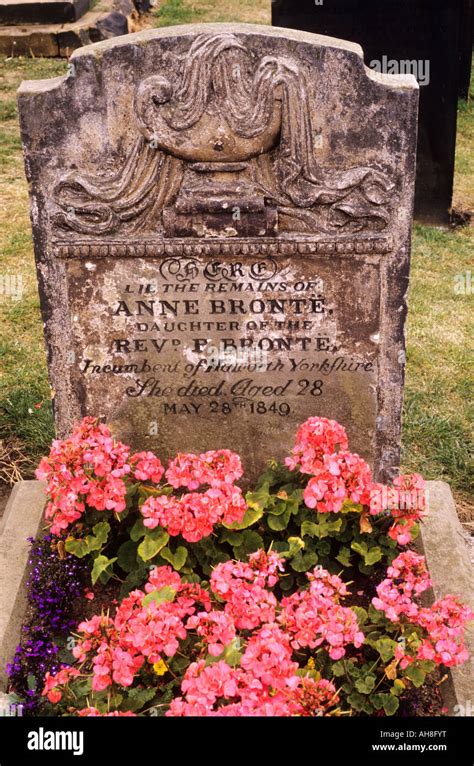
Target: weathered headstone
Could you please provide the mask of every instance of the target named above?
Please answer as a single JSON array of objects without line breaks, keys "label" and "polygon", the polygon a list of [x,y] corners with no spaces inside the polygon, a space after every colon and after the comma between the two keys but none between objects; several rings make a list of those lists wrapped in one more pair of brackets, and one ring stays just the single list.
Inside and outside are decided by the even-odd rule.
[{"label": "weathered headstone", "polygon": [[[272,5],[272,23],[278,27],[288,27],[315,33],[339,37],[359,43],[364,51],[366,64],[375,66],[388,73],[411,70],[417,77],[420,85],[420,101],[415,198],[415,217],[424,222],[446,224],[449,220],[452,201],[456,140],[457,105],[458,95],[466,90],[466,69],[471,66],[472,38],[469,44],[470,14],[471,0],[323,0],[273,0]],[[469,62],[466,64],[466,53],[469,48]]]},{"label": "weathered headstone", "polygon": [[293,442],[296,426],[313,414],[337,419],[347,427],[353,448],[369,459],[379,477],[388,477],[398,466],[404,361],[404,339],[414,178],[418,86],[413,77],[391,77],[367,70],[358,45],[307,34],[249,25],[196,25],[149,31],[81,49],[74,54],[68,77],[23,83],[18,94],[27,174],[30,182],[35,251],[58,433],[62,436],[85,413],[107,418],[117,433],[137,447],[154,449],[164,458],[177,452],[228,447],[241,452],[248,477],[256,476],[270,456],[284,457]]}]

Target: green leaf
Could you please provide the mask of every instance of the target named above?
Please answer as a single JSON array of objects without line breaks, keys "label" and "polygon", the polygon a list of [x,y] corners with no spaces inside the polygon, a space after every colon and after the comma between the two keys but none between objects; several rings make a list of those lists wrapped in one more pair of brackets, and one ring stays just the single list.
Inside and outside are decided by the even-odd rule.
[{"label": "green leaf", "polygon": [[169,538],[168,533],[163,529],[159,527],[151,531],[147,531],[143,540],[138,547],[138,554],[143,561],[148,561],[155,557],[168,542]]},{"label": "green leaf", "polygon": [[383,556],[383,551],[379,546],[375,546],[369,549],[368,548],[366,542],[361,542],[355,541],[351,543],[351,548],[363,558],[365,566],[371,566],[381,560]]},{"label": "green leaf", "polygon": [[386,622],[387,619],[383,611],[378,610],[370,603],[369,610],[369,617],[372,623],[377,624]]},{"label": "green leaf", "polygon": [[363,626],[366,621],[367,621],[368,617],[368,612],[363,608],[359,606],[353,606],[355,607],[351,607],[352,611],[356,614],[357,618],[357,621],[359,626]]},{"label": "green leaf", "polygon": [[298,513],[303,497],[303,489],[296,489],[288,498],[287,503],[291,513],[294,515]]},{"label": "green leaf", "polygon": [[236,532],[226,529],[224,529],[221,531],[219,543],[229,543],[232,547],[236,547],[240,546],[243,542],[243,535],[236,531]]},{"label": "green leaf", "polygon": [[290,519],[291,514],[291,510],[287,507],[284,513],[278,516],[270,514],[267,517],[267,522],[269,527],[274,531],[280,531],[285,530],[287,526]]},{"label": "green leaf", "polygon": [[82,558],[94,551],[100,550],[107,540],[110,529],[110,525],[106,522],[100,522],[93,527],[93,534],[80,539],[67,540],[65,544],[66,550],[76,556]]},{"label": "green leaf", "polygon": [[341,661],[337,661],[333,663],[332,668],[332,672],[335,677],[340,677],[345,675],[346,671],[344,663]]},{"label": "green leaf", "polygon": [[329,536],[333,532],[339,532],[343,523],[343,518],[331,518],[332,514],[317,513],[318,522],[317,523],[310,521],[304,521],[301,526],[301,530],[302,536],[309,535],[321,539]]},{"label": "green leaf", "polygon": [[119,547],[117,554],[118,565],[127,573],[131,572],[137,565],[137,546],[132,540],[128,540]]},{"label": "green leaf", "polygon": [[306,536],[317,537],[319,538],[319,526],[315,522],[309,521],[304,521],[301,526],[301,533],[302,537]]},{"label": "green leaf", "polygon": [[277,498],[271,498],[272,501],[268,508],[268,513],[272,515],[277,516],[281,515],[288,511],[289,511],[291,515],[291,509],[288,508],[287,502]]},{"label": "green leaf", "polygon": [[225,647],[223,657],[228,665],[232,667],[236,667],[240,665],[241,658],[242,656],[240,639],[238,637],[233,639],[231,643]]},{"label": "green leaf", "polygon": [[105,573],[108,568],[118,559],[115,557],[110,559],[103,555],[99,555],[95,559],[91,574],[92,583],[95,584],[99,578],[101,574]]},{"label": "green leaf", "polygon": [[132,527],[130,531],[130,537],[132,541],[136,542],[147,533],[147,529],[143,523],[143,518],[139,518]]},{"label": "green leaf", "polygon": [[245,529],[249,527],[258,521],[263,515],[263,507],[256,507],[258,506],[251,507],[249,503],[249,506],[241,522],[234,522],[230,524],[223,523],[223,526],[231,530],[240,530]]},{"label": "green leaf", "polygon": [[366,565],[370,566],[376,563],[382,559],[383,555],[382,549],[378,546],[370,548],[364,558]]},{"label": "green leaf", "polygon": [[361,693],[366,695],[371,693],[375,687],[376,683],[376,676],[368,674],[364,678],[360,678],[355,681],[355,686],[357,690]]},{"label": "green leaf", "polygon": [[339,550],[339,554],[335,557],[337,561],[341,563],[343,566],[348,567],[351,565],[351,552],[349,548],[343,545]]},{"label": "green leaf", "polygon": [[162,548],[160,552],[161,557],[170,563],[176,571],[179,571],[184,565],[186,561],[188,553],[187,549],[180,545],[174,553],[167,547]]},{"label": "green leaf", "polygon": [[355,503],[351,499],[346,499],[343,504],[341,509],[341,513],[355,512],[359,514],[363,511],[363,507],[361,504]]},{"label": "green leaf", "polygon": [[355,541],[351,543],[351,549],[353,550],[360,555],[365,559],[365,557],[367,553],[367,544],[364,542],[359,542]]},{"label": "green leaf", "polygon": [[270,485],[268,481],[265,481],[257,490],[252,492],[248,492],[245,497],[248,506],[256,510],[263,510],[267,507],[270,500]]},{"label": "green leaf", "polygon": [[353,691],[347,698],[347,700],[353,709],[359,712],[364,712],[368,714],[372,713],[372,706],[367,699],[368,698],[360,693]]},{"label": "green leaf", "polygon": [[397,645],[396,641],[385,636],[384,636],[379,639],[373,643],[374,648],[378,651],[380,655],[383,662],[387,662],[393,658],[396,645]]},{"label": "green leaf", "polygon": [[384,710],[387,716],[394,715],[398,709],[399,705],[399,702],[396,696],[388,693],[378,693],[373,695],[371,699],[374,706],[378,711],[383,707]]},{"label": "green leaf", "polygon": [[110,529],[110,525],[106,522],[98,522],[93,528],[93,532],[97,542],[98,548],[102,546],[107,540]]},{"label": "green leaf", "polygon": [[142,562],[140,562],[137,567],[128,574],[120,588],[120,595],[122,599],[127,596],[131,590],[141,586],[147,578],[148,574],[148,570]]},{"label": "green leaf", "polygon": [[301,551],[291,560],[290,565],[294,571],[300,572],[304,572],[316,564],[318,560],[317,554],[312,551],[303,552]]},{"label": "green leaf", "polygon": [[155,602],[157,605],[161,604],[165,602],[171,602],[175,599],[176,591],[169,586],[165,586],[158,590],[154,590],[143,598],[142,602],[143,606],[148,606],[151,602]]},{"label": "green leaf", "polygon": [[289,549],[289,557],[291,558],[295,556],[300,550],[304,549],[305,545],[304,541],[299,537],[288,537]]},{"label": "green leaf", "polygon": [[256,531],[252,530],[245,530],[241,537],[242,541],[242,545],[239,545],[238,548],[239,557],[243,554],[248,554],[256,551],[263,547],[264,543],[262,538]]},{"label": "green leaf", "polygon": [[414,686],[418,688],[422,686],[425,681],[426,674],[415,662],[406,668],[404,675],[412,682]]},{"label": "green leaf", "polygon": [[151,688],[131,688],[128,693],[128,696],[123,703],[121,707],[122,710],[127,711],[136,712],[140,710],[155,697],[157,691],[155,687]]}]

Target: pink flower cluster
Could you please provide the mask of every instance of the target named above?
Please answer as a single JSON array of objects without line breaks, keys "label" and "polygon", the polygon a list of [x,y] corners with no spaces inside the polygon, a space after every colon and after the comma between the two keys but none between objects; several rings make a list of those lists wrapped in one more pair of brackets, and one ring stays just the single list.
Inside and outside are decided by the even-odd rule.
[{"label": "pink flower cluster", "polygon": [[292,471],[297,469],[302,473],[314,475],[323,467],[323,456],[335,453],[338,446],[343,450],[348,450],[348,443],[346,431],[340,424],[335,421],[320,417],[311,417],[300,426],[297,432],[295,443],[290,456],[285,461]]},{"label": "pink flower cluster", "polygon": [[209,451],[198,455],[192,454],[178,454],[176,458],[170,461],[166,474],[167,481],[175,488],[185,487],[190,490],[194,490],[203,485],[220,488],[222,484],[232,484],[242,476],[243,472],[240,457],[229,450],[224,449]]},{"label": "pink flower cluster", "polygon": [[209,487],[204,492],[191,491],[180,496],[163,496],[147,498],[140,510],[147,528],[163,527],[173,536],[180,534],[189,542],[196,542],[212,533],[214,526],[221,521],[227,524],[241,521],[247,509],[241,490],[232,483],[243,475],[239,456],[227,450],[208,451],[200,455],[188,454],[180,454],[169,465],[166,476],[171,485],[176,488],[185,487],[193,491],[203,486]]},{"label": "pink flower cluster", "polygon": [[59,687],[68,684],[71,679],[77,678],[80,674],[79,669],[71,667],[64,667],[54,675],[51,675],[49,671],[45,674],[45,685],[41,696],[47,696],[49,700],[52,704],[57,704],[62,698],[62,692]]},{"label": "pink flower cluster", "polygon": [[159,459],[150,451],[145,451],[134,454],[130,459],[130,462],[134,477],[140,481],[150,481],[156,484],[160,482],[164,473],[164,469]]},{"label": "pink flower cluster", "polygon": [[109,712],[105,714],[100,713],[98,709],[94,707],[90,707],[77,711],[77,715],[81,717],[97,717],[101,716],[106,717],[136,717],[136,714],[130,711],[123,712],[121,711],[117,711]]},{"label": "pink flower cluster", "polygon": [[214,526],[221,521],[227,524],[241,521],[247,508],[241,489],[227,484],[223,484],[218,488],[211,488],[202,493],[188,493],[178,497],[165,495],[148,498],[139,510],[144,518],[144,525],[151,529],[160,526],[164,528],[173,536],[180,534],[189,542],[196,542],[212,533]]},{"label": "pink flower cluster", "polygon": [[292,660],[292,651],[288,638],[278,626],[274,624],[263,626],[249,638],[240,666],[233,668],[223,661],[207,665],[203,659],[191,664],[186,672],[181,687],[184,696],[172,700],[167,716],[205,716],[209,717],[246,716],[308,716],[323,715],[339,701],[334,685],[326,679],[315,680],[311,677],[298,675],[299,665]]},{"label": "pink flower cluster", "polygon": [[[143,451],[130,456],[128,447],[113,438],[107,426],[90,417],[85,417],[68,439],[54,441],[48,457],[42,459],[36,472],[36,478],[47,481],[47,492],[50,497],[45,517],[52,520],[52,534],[59,535],[82,517],[87,507],[102,511],[107,510],[119,513],[126,508],[127,477],[143,482],[160,483],[165,473],[162,463],[151,451]],[[193,492],[179,496],[150,497],[141,508],[145,525],[151,529],[161,524],[172,535],[182,534],[187,541],[195,542],[212,533],[215,524],[222,521],[229,524],[241,521],[247,508],[241,490],[233,485],[243,474],[240,457],[229,450],[221,449],[198,454],[180,454],[170,462],[165,476],[173,487],[194,490],[205,487],[205,491],[199,493]]]},{"label": "pink flower cluster", "polygon": [[387,576],[377,587],[377,597],[373,598],[372,603],[378,609],[385,612],[386,616],[393,622],[399,622],[400,616],[404,615],[412,619],[418,615],[418,607],[412,598],[419,595],[431,586],[431,581],[428,574],[424,557],[412,551],[405,551],[398,556],[387,570]]},{"label": "pink flower cluster", "polygon": [[224,612],[231,617],[236,627],[243,630],[252,630],[264,623],[274,622],[277,603],[276,596],[269,590],[278,580],[278,572],[284,570],[283,560],[274,551],[266,554],[263,550],[251,555],[248,563],[237,561],[228,561],[217,566],[211,576],[211,587],[214,593],[225,602]]},{"label": "pink flower cluster", "polygon": [[405,616],[410,624],[417,626],[421,629],[421,640],[417,639],[414,655],[400,646],[396,648],[395,656],[403,669],[416,660],[430,660],[448,667],[464,663],[468,658],[468,653],[465,647],[464,638],[466,623],[474,618],[474,613],[467,607],[463,605],[451,594],[437,601],[430,607],[422,607],[414,599],[429,588],[432,584],[427,571],[424,557],[408,550],[397,557],[387,571],[387,577],[377,587],[377,596],[372,601],[374,606],[385,613],[392,622],[401,622]]},{"label": "pink flower cluster", "polygon": [[324,570],[315,569],[309,576],[310,584],[309,590],[299,591],[282,599],[282,610],[278,618],[291,638],[291,644],[294,649],[305,648],[316,648],[322,645],[326,646],[330,657],[334,660],[338,660],[346,654],[346,645],[351,644],[358,648],[364,641],[364,636],[359,627],[355,613],[349,608],[343,606],[338,603],[339,597],[347,594],[346,585],[336,576],[332,576]]},{"label": "pink flower cluster", "polygon": [[[79,667],[65,668],[55,677],[46,676],[44,692],[52,702],[59,701],[63,692],[59,687],[91,674],[93,692],[100,692],[115,684],[121,687],[130,687],[143,669],[171,658],[178,652],[181,642],[190,638],[194,641],[194,661],[189,665],[182,682],[182,696],[172,702],[168,715],[320,715],[339,701],[332,683],[304,671],[293,657],[293,652],[301,646],[319,646],[325,640],[331,654],[336,644],[340,651],[343,644],[351,642],[360,646],[362,634],[358,633],[355,614],[341,607],[337,600],[347,594],[347,589],[339,578],[317,568],[309,577],[309,593],[312,610],[321,609],[321,618],[312,612],[312,624],[304,626],[304,641],[301,625],[290,618],[301,603],[284,598],[281,611],[275,596],[271,591],[283,570],[283,562],[277,553],[260,550],[250,556],[248,563],[231,561],[216,565],[211,578],[211,592],[204,591],[199,584],[183,582],[179,574],[167,566],[153,569],[143,591],[133,591],[117,608],[115,616],[96,615],[78,625],[78,640],[73,652]],[[240,663],[234,668],[222,659],[209,664],[205,655],[220,657],[227,647],[240,651]],[[92,706],[81,711],[80,715],[99,715],[97,709]],[[166,598],[160,598],[164,587]]]},{"label": "pink flower cluster", "polygon": [[395,522],[387,533],[402,546],[412,541],[412,528],[422,516],[425,506],[424,480],[417,474],[402,476],[395,479],[393,488],[373,482],[370,467],[359,455],[349,452],[346,432],[339,423],[325,418],[311,417],[299,427],[292,453],[285,463],[293,470],[297,469],[302,473],[311,475],[303,494],[306,506],[321,512],[340,512],[346,500],[368,507],[373,516],[389,509]]},{"label": "pink flower cluster", "polygon": [[125,501],[126,487],[123,479],[131,470],[128,462],[129,448],[120,442],[114,440],[108,428],[93,418],[87,417],[75,428],[69,439],[53,441],[49,457],[42,459],[36,472],[36,479],[47,481],[47,492],[51,499],[46,508],[46,518],[52,519],[51,533],[58,535],[81,517],[85,510],[86,505],[100,511],[107,509],[119,513],[125,509]]},{"label": "pink flower cluster", "polygon": [[373,485],[370,494],[369,506],[371,515],[378,514],[388,509],[391,513],[394,522],[388,533],[391,538],[397,541],[399,545],[408,545],[412,539],[411,531],[415,524],[423,517],[426,507],[425,480],[418,474],[398,476],[393,482],[393,487],[377,484]]},{"label": "pink flower cluster", "polygon": [[199,603],[210,610],[210,597],[199,585],[183,583],[178,575],[169,566],[153,569],[145,589],[149,594],[168,586],[176,595],[173,601],[142,603],[146,593],[140,590],[133,591],[120,604],[113,619],[105,615],[96,615],[78,625],[79,637],[72,654],[81,664],[91,660],[92,666],[92,690],[99,692],[109,687],[113,682],[125,687],[130,686],[146,661],[152,664],[161,660],[162,656],[171,657],[176,653],[180,641],[186,638],[187,630],[185,623],[186,618],[194,613]]},{"label": "pink flower cluster", "polygon": [[344,451],[337,453],[323,455],[320,466],[313,477],[309,481],[304,491],[304,501],[309,508],[315,508],[320,512],[339,512],[347,499],[366,506],[369,502],[372,483],[371,470],[367,463],[357,454]]}]

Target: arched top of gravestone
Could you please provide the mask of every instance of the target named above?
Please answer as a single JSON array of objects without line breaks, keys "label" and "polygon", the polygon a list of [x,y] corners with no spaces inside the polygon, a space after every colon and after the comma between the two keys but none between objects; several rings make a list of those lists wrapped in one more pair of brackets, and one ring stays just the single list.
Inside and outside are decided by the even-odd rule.
[{"label": "arched top of gravestone", "polygon": [[[145,31],[78,49],[72,57],[67,77],[21,85],[19,97],[25,143],[31,131],[43,164],[51,156],[48,184],[52,191],[47,220],[54,236],[59,239],[74,236],[127,236],[136,232],[165,236],[230,237],[245,233],[263,237],[294,232],[313,234],[376,232],[390,228],[396,216],[397,201],[403,190],[399,170],[410,150],[404,137],[413,133],[399,124],[412,118],[414,109],[405,109],[418,87],[413,77],[380,75],[365,67],[360,45],[297,31],[252,25],[203,24]],[[232,226],[219,214],[234,209],[245,215],[246,227]],[[31,180],[36,174],[32,163],[26,163]]]}]

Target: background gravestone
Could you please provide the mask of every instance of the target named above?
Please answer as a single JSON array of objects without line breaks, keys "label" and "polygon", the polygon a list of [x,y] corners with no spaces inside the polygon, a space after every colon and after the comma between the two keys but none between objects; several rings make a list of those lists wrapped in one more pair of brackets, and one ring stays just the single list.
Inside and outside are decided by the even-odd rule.
[{"label": "background gravestone", "polygon": [[272,4],[272,21],[274,25],[339,37],[359,43],[363,48],[366,62],[388,60],[429,62],[429,83],[420,87],[420,103],[415,200],[415,217],[427,222],[446,223],[449,219],[453,189],[458,94],[466,97],[471,67],[472,41],[472,0],[325,0],[321,5],[312,0],[275,0]]},{"label": "background gravestone", "polygon": [[57,428],[62,437],[83,414],[105,417],[117,433],[138,448],[153,448],[162,458],[183,451],[228,447],[241,452],[248,477],[256,476],[270,456],[284,457],[292,444],[297,425],[313,414],[337,419],[348,429],[352,447],[369,460],[382,480],[398,468],[404,360],[404,339],[414,178],[418,86],[413,77],[391,77],[366,70],[360,46],[307,34],[249,25],[196,25],[149,31],[82,49],[73,56],[68,77],[23,83],[18,94],[27,175],[31,186],[31,215]]},{"label": "background gravestone", "polygon": [[136,22],[138,15],[150,9],[149,0],[79,0],[0,0],[0,55],[19,56],[69,57],[73,50],[84,45],[127,33]]}]

